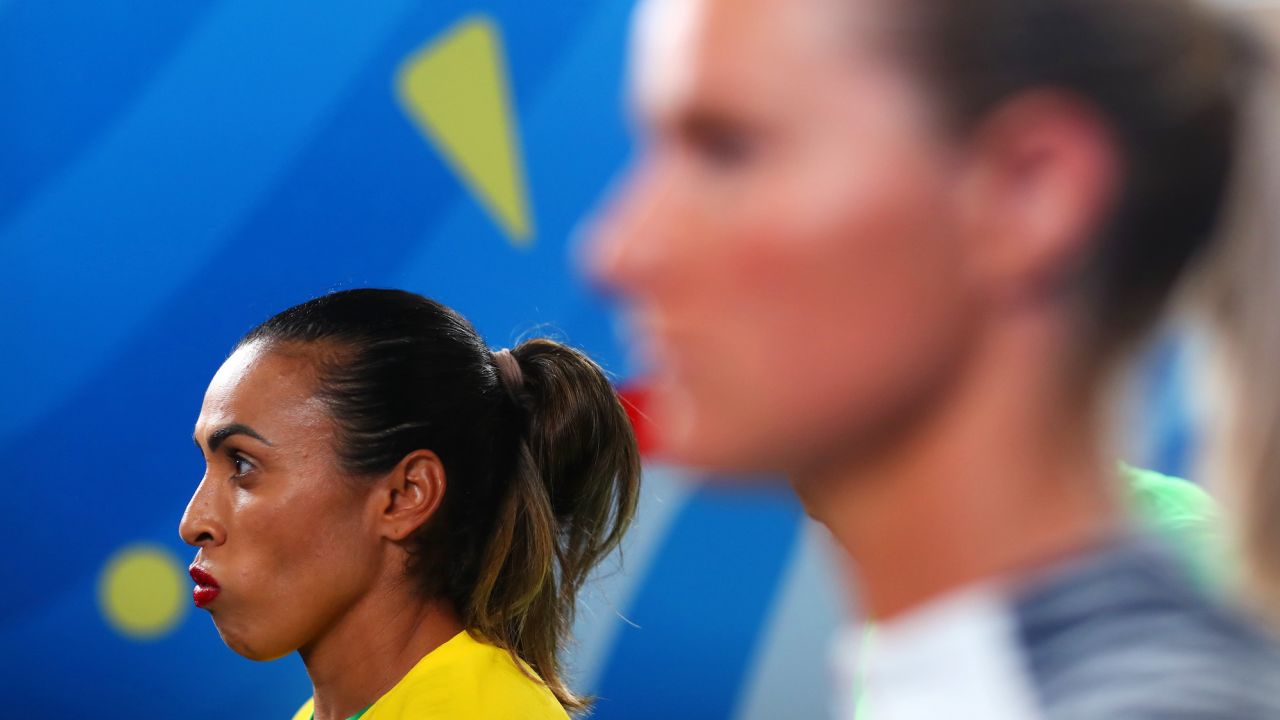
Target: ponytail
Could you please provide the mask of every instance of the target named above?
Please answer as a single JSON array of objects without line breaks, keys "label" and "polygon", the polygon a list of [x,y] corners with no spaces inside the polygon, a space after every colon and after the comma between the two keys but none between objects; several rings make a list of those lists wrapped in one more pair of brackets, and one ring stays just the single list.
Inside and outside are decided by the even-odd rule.
[{"label": "ponytail", "polygon": [[[1280,622],[1280,364],[1280,224],[1280,209],[1275,193],[1280,190],[1280,82],[1268,47],[1254,45],[1246,77],[1241,79],[1242,105],[1234,184],[1221,235],[1191,288],[1221,342],[1215,400],[1224,401],[1222,420],[1209,429],[1208,475],[1233,509],[1246,568],[1246,586],[1262,614]],[[1280,20],[1273,7],[1272,25]]]},{"label": "ponytail", "polygon": [[592,568],[617,547],[636,509],[641,463],[630,423],[617,395],[601,369],[581,352],[542,338],[526,342],[514,350],[494,354],[495,369],[510,397],[518,443],[512,476],[480,564],[478,576],[463,613],[466,626],[524,661],[568,710],[584,710],[588,702],[571,691],[563,680],[558,656],[572,627],[576,598]]}]

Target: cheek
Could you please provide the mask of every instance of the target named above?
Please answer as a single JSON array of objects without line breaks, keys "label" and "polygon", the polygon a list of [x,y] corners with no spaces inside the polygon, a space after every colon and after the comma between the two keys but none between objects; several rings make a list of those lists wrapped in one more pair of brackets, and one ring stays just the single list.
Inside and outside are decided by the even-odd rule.
[{"label": "cheek", "polygon": [[681,364],[690,369],[665,389],[673,427],[669,438],[673,454],[698,463],[776,471],[791,458],[875,424],[915,391],[950,353],[964,307],[955,251],[947,229],[945,199],[937,177],[924,167],[914,171],[897,156],[898,166],[881,163],[844,164],[818,159],[762,183],[739,213],[707,231],[705,255],[716,254],[718,266],[685,302],[701,330],[683,349]]},{"label": "cheek", "polygon": [[235,593],[219,623],[219,629],[231,647],[253,659],[270,659],[291,653],[314,638],[368,589],[376,563],[372,543],[363,543],[356,497],[341,487],[341,478],[326,478],[320,471],[315,474],[298,473],[300,477],[323,478],[314,482],[299,482],[295,491],[241,500],[236,527],[229,531],[228,544],[237,543],[237,562],[233,573]]}]

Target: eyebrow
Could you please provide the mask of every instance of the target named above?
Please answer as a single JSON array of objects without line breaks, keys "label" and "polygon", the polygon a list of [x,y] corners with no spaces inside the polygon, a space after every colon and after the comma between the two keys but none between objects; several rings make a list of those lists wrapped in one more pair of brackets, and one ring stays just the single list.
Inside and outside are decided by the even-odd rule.
[{"label": "eyebrow", "polygon": [[[243,424],[236,423],[220,427],[208,436],[208,452],[215,452],[223,442],[235,435],[245,435],[253,438],[269,446],[274,444],[252,428]],[[193,434],[193,441],[199,448],[201,445],[200,441]]]}]

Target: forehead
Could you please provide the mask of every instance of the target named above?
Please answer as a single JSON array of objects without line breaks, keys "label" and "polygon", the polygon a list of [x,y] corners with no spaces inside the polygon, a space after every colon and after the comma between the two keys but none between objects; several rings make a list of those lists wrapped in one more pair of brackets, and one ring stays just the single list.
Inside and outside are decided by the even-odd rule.
[{"label": "forehead", "polygon": [[286,352],[256,341],[237,349],[221,366],[208,386],[197,425],[197,435],[233,422],[248,424],[267,434],[274,429],[276,435],[295,429],[314,429],[324,418],[323,406],[315,395],[316,383],[314,364],[303,352]]},{"label": "forehead", "polygon": [[856,0],[643,0],[635,17],[630,61],[632,101],[643,115],[655,118],[682,112],[697,104],[756,99],[772,103],[797,87],[797,81],[816,82],[841,66],[849,48],[849,33],[867,7]]}]

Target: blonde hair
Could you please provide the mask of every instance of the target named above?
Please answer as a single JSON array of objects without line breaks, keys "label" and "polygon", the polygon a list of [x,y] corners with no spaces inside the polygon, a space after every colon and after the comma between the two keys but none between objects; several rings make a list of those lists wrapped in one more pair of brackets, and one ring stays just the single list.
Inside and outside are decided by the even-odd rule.
[{"label": "blonde hair", "polygon": [[[1275,194],[1280,186],[1280,76],[1275,71],[1273,49],[1259,42],[1259,58],[1241,121],[1241,137],[1230,203],[1220,231],[1222,236],[1190,285],[1192,299],[1201,305],[1219,341],[1211,401],[1216,406],[1204,461],[1205,475],[1234,512],[1236,537],[1245,563],[1243,579],[1249,600],[1263,614],[1280,625],[1280,362],[1280,221],[1280,205]],[[1280,4],[1270,3],[1246,8],[1241,19],[1254,29],[1264,29],[1267,41],[1280,39]]]}]

